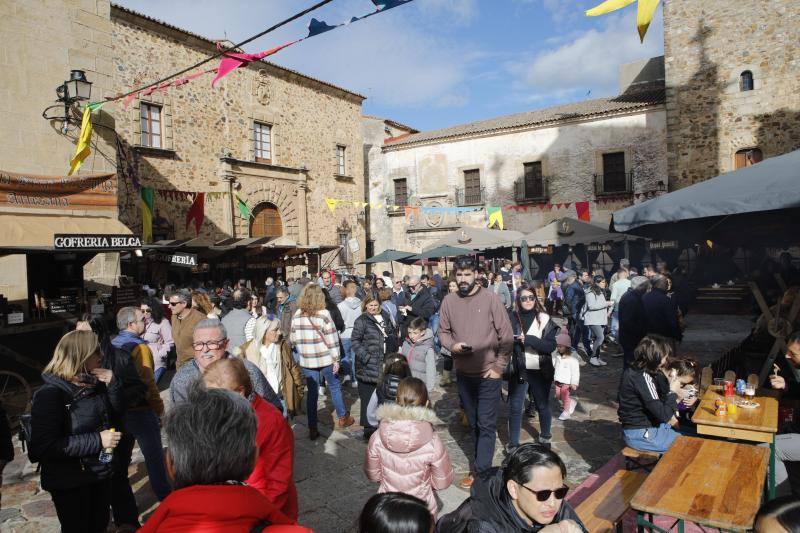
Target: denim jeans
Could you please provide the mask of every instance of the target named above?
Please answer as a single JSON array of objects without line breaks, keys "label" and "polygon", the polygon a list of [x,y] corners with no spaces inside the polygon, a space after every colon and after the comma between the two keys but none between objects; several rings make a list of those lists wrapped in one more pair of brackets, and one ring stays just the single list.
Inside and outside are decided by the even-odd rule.
[{"label": "denim jeans", "polygon": [[508,447],[515,447],[519,446],[520,432],[521,434],[522,413],[523,413],[526,395],[528,391],[528,382],[521,383],[509,383],[509,407],[508,430]]},{"label": "denim jeans", "polygon": [[657,427],[633,429],[627,429],[623,430],[623,437],[626,445],[637,450],[665,453],[680,434],[676,431],[667,423],[662,423]]},{"label": "denim jeans", "polygon": [[552,438],[551,428],[552,426],[552,416],[550,406],[551,390],[554,379],[545,377],[542,371],[538,370],[526,370],[526,377],[529,387],[533,394],[536,409],[539,415],[540,429],[539,440],[547,442]]},{"label": "denim jeans", "polygon": [[144,457],[151,487],[159,501],[163,501],[170,493],[172,489],[167,477],[159,421],[154,411],[148,410],[132,410],[127,412],[125,426],[129,432],[133,434],[137,441]]},{"label": "denim jeans", "polygon": [[161,377],[166,371],[166,367],[160,367],[154,370],[154,380],[157,385]]},{"label": "denim jeans", "polygon": [[572,342],[572,348],[577,349],[579,342],[582,342],[587,354],[592,354],[592,349],[589,337],[589,330],[584,324],[582,319],[576,319],[573,320],[573,325],[570,331],[570,334]]},{"label": "denim jeans", "polygon": [[301,368],[308,388],[307,401],[307,415],[309,428],[316,428],[318,420],[317,407],[319,388],[320,381],[324,378],[330,391],[333,404],[338,417],[341,418],[347,415],[342,395],[340,383],[334,374],[332,365],[320,368]]},{"label": "denim jeans", "polygon": [[340,374],[346,374],[350,375],[353,381],[357,383],[355,368],[355,354],[351,346],[351,338],[341,338],[342,345],[344,352],[342,355],[343,368],[340,372]]},{"label": "denim jeans", "polygon": [[468,376],[458,373],[457,384],[460,398],[472,431],[475,450],[474,466],[476,475],[484,475],[491,468],[494,455],[497,424],[498,406],[502,384],[502,379],[492,379]]}]

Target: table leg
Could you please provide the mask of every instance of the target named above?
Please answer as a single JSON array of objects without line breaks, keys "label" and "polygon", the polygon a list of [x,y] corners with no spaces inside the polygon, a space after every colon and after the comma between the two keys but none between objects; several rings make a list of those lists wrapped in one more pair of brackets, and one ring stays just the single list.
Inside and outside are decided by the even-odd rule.
[{"label": "table leg", "polygon": [[768,474],[768,498],[771,502],[776,496],[776,458],[775,441],[773,436],[773,440],[770,444],[770,454]]}]

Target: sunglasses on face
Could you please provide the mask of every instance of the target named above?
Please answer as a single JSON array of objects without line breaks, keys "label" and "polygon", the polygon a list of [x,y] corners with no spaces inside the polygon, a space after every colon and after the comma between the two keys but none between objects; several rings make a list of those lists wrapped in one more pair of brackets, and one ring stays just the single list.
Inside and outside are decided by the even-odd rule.
[{"label": "sunglasses on face", "polygon": [[180,301],[174,301],[176,302],[170,301],[169,304],[169,306],[173,307],[182,304],[184,304],[184,302]]},{"label": "sunglasses on face", "polygon": [[521,301],[519,302],[526,302],[531,301],[529,302],[534,302],[536,301],[536,297],[534,296],[520,296],[519,300]]},{"label": "sunglasses on face", "polygon": [[563,500],[565,497],[569,489],[567,486],[562,486],[561,488],[554,490],[548,490],[535,491],[522,484],[519,485],[536,496],[537,501],[544,502],[550,499],[551,495],[555,495],[556,500]]}]

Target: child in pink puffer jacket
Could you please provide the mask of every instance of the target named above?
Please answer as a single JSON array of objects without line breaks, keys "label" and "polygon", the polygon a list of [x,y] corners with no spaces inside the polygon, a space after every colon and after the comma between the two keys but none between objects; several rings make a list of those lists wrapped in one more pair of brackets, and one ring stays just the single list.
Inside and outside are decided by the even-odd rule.
[{"label": "child in pink puffer jacket", "polygon": [[433,491],[446,489],[453,483],[454,473],[447,450],[433,427],[436,417],[433,411],[427,407],[428,395],[425,383],[421,380],[413,377],[403,379],[398,386],[396,404],[382,404],[377,411],[377,416],[380,421],[379,429],[370,438],[366,453],[365,472],[369,480],[381,483],[378,493],[393,492],[403,492],[417,497],[426,502],[435,519],[438,510]]}]

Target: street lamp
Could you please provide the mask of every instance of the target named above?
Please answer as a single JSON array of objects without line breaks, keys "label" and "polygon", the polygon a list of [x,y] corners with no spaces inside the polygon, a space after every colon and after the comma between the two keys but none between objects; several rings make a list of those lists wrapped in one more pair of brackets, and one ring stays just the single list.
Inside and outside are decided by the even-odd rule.
[{"label": "street lamp", "polygon": [[55,89],[58,97],[56,101],[63,104],[64,108],[64,112],[63,116],[54,116],[48,115],[48,111],[55,107],[60,107],[59,105],[51,106],[45,109],[43,113],[43,117],[48,120],[62,121],[63,124],[61,129],[62,133],[67,133],[69,124],[73,123],[77,124],[77,120],[70,116],[70,108],[77,102],[90,99],[92,82],[87,81],[84,70],[71,70],[69,79]]}]

